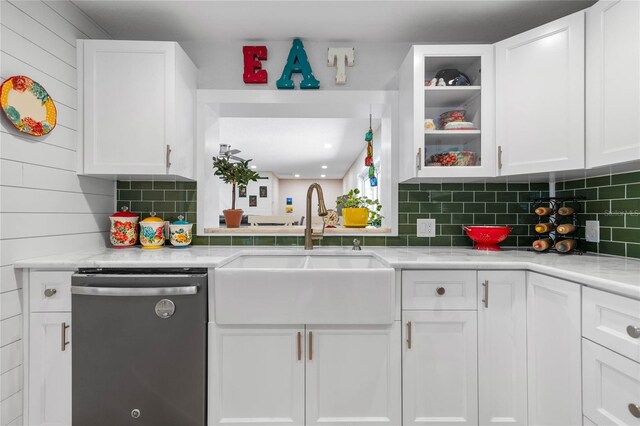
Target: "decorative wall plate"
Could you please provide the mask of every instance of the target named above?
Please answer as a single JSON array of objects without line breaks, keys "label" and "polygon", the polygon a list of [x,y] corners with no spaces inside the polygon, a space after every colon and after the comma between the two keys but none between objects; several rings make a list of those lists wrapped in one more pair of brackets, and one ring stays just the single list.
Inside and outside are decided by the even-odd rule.
[{"label": "decorative wall plate", "polygon": [[13,125],[17,129],[21,132],[29,134],[33,136],[40,136],[48,134],[56,125],[57,115],[55,104],[45,89],[39,84],[28,77],[24,76],[13,76],[4,81],[0,87],[0,104],[3,112]]}]

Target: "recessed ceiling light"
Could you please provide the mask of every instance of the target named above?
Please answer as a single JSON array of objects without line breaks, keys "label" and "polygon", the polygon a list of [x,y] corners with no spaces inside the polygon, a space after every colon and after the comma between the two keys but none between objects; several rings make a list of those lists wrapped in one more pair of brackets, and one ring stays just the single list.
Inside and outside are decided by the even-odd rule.
[{"label": "recessed ceiling light", "polygon": [[327,169],[328,166],[326,165],[322,165],[321,168],[323,169]]},{"label": "recessed ceiling light", "polygon": [[297,178],[298,178],[301,176],[298,174],[293,175]]},{"label": "recessed ceiling light", "polygon": [[333,148],[332,147],[332,145],[330,144],[324,144],[324,148],[327,149]]},{"label": "recessed ceiling light", "polygon": [[255,165],[251,165],[252,170],[253,169],[256,169],[258,167]]},{"label": "recessed ceiling light", "polygon": [[327,175],[323,174],[322,173],[321,178],[325,178],[326,176]]}]

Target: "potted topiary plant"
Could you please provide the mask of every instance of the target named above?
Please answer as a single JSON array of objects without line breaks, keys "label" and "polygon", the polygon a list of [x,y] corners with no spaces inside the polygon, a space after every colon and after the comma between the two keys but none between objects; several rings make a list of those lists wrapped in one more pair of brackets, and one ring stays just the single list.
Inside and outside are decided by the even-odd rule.
[{"label": "potted topiary plant", "polygon": [[337,200],[337,205],[342,207],[342,214],[344,218],[344,227],[363,228],[369,225],[377,227],[381,226],[381,221],[383,217],[380,213],[382,206],[377,199],[373,200],[365,196],[360,196],[360,190],[356,188],[350,190],[347,195],[342,197]]},{"label": "potted topiary plant", "polygon": [[215,157],[214,155],[213,160],[214,175],[221,177],[224,182],[232,185],[232,207],[223,211],[227,228],[236,228],[240,227],[243,211],[242,209],[236,209],[236,186],[245,187],[251,182],[258,181],[259,174],[251,170],[248,165],[251,160],[232,162],[226,157]]}]

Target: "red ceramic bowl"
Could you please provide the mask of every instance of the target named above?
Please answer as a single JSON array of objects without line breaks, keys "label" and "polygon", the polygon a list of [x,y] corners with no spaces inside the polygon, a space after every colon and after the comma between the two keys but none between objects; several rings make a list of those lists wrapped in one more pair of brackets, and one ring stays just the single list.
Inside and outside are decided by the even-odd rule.
[{"label": "red ceramic bowl", "polygon": [[506,239],[513,228],[506,226],[465,226],[464,229],[467,235],[474,243],[474,249],[491,250],[495,251],[500,250],[498,244]]}]

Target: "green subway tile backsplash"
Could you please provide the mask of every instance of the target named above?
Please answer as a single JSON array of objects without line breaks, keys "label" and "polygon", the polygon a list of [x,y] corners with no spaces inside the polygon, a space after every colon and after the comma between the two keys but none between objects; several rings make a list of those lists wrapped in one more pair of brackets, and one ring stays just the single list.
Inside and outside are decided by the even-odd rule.
[{"label": "green subway tile backsplash", "polygon": [[640,258],[640,172],[625,173],[559,182],[556,187],[558,196],[584,196],[588,199],[584,203],[584,211],[578,214],[579,221],[583,224],[587,220],[598,220],[600,224],[600,244],[588,243],[588,249],[599,253]]},{"label": "green subway tile backsplash", "polygon": [[[398,237],[366,236],[361,238],[364,246],[461,246],[470,247],[472,243],[463,232],[462,225],[512,225],[515,231],[506,244],[523,246],[530,244],[532,237],[529,224],[533,222],[529,200],[531,196],[547,196],[546,185],[513,184],[497,183],[422,183],[422,184],[399,184],[399,204],[398,208],[399,232]],[[182,213],[193,223],[197,222],[196,184],[192,182],[179,182],[161,181],[155,182],[119,181],[117,185],[118,191],[118,208],[125,205],[145,218],[152,211],[167,220],[173,221]],[[195,237],[194,245],[256,245],[265,246],[300,245],[304,242],[301,236],[235,237],[223,236]],[[416,219],[436,218],[438,235],[434,238],[416,238]],[[319,244],[323,246],[351,245],[353,238],[349,237],[326,236]]]},{"label": "green subway tile backsplash", "polygon": [[[371,235],[360,238],[364,246],[455,246],[470,247],[472,243],[463,232],[462,225],[508,225],[514,227],[510,237],[504,242],[504,246],[529,246],[536,237],[532,227],[537,220],[532,213],[531,197],[548,197],[548,184],[544,183],[437,183],[399,184],[398,203],[399,236],[395,237]],[[579,214],[579,220],[601,220],[601,244],[587,244],[586,249],[602,253],[640,258],[640,172],[635,172],[561,182],[557,184],[557,195],[573,196],[586,195],[585,212]],[[155,181],[151,182],[117,181],[118,208],[125,205],[145,218],[151,210],[171,222],[183,213],[190,222],[197,222],[196,182]],[[195,238],[193,243],[202,245],[279,246],[303,245],[303,236],[262,236],[248,237],[213,236]],[[433,217],[437,223],[437,236],[433,238],[416,238],[416,220]],[[353,237],[326,236],[319,244],[323,246],[351,246]]]}]

